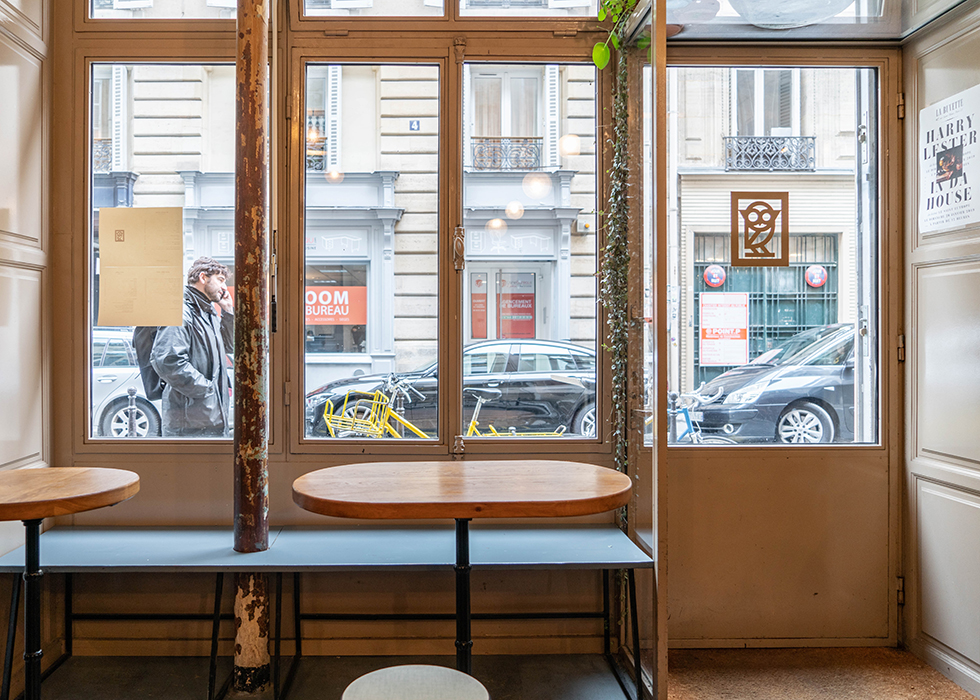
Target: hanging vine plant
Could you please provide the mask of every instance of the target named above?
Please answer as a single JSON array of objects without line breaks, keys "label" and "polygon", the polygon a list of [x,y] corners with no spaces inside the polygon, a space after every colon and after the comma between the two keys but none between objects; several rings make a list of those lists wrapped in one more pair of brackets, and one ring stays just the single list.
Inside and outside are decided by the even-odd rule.
[{"label": "hanging vine plant", "polygon": [[602,347],[610,354],[612,384],[610,392],[612,437],[615,463],[618,470],[628,472],[629,435],[628,430],[628,354],[629,320],[628,277],[630,259],[628,241],[629,204],[628,119],[627,64],[621,33],[625,31],[626,23],[638,0],[600,0],[599,20],[610,17],[614,25],[606,41],[598,43],[593,47],[593,60],[600,71],[609,63],[610,46],[619,51],[613,107],[612,165],[609,171],[609,198],[604,222],[605,240],[601,258],[599,299],[606,311],[607,333]]}]

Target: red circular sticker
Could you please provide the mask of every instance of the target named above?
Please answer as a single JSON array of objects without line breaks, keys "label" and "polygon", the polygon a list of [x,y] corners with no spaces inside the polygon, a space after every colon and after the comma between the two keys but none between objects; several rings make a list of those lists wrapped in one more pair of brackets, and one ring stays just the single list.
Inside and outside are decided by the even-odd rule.
[{"label": "red circular sticker", "polygon": [[707,267],[703,274],[703,279],[708,286],[715,288],[720,286],[726,281],[726,274],[725,270],[721,265],[713,264]]},{"label": "red circular sticker", "polygon": [[827,281],[828,275],[827,271],[822,265],[812,265],[807,268],[805,275],[806,281],[809,286],[816,288],[823,286]]}]

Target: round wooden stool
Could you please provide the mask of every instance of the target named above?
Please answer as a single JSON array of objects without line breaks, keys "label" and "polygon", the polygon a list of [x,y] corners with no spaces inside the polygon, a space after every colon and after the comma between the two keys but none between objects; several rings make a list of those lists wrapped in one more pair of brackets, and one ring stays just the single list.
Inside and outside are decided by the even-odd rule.
[{"label": "round wooden stool", "polygon": [[439,666],[427,665],[403,665],[381,669],[362,676],[349,685],[343,694],[342,700],[489,700],[489,693],[482,684],[471,676],[456,670]]}]

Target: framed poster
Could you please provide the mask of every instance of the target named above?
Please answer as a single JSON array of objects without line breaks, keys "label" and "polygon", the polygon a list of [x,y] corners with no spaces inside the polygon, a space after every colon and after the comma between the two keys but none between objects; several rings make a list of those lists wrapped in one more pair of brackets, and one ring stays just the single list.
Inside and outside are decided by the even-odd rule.
[{"label": "framed poster", "polygon": [[980,223],[980,215],[974,178],[980,177],[980,148],[977,119],[980,115],[980,86],[975,86],[921,110],[918,154],[920,189],[918,219],[920,233],[928,233]]}]

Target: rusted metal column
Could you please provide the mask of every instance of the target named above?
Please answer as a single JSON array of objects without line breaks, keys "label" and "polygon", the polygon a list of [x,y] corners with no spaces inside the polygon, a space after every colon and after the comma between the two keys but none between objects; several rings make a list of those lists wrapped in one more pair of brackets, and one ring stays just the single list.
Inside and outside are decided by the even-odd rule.
[{"label": "rusted metal column", "polygon": [[[239,552],[256,552],[268,549],[268,348],[269,344],[267,200],[268,188],[268,157],[267,153],[269,0],[239,0],[237,17],[236,172],[235,218],[236,237],[235,268],[234,497],[234,549]],[[268,684],[270,673],[268,584],[265,575],[242,573],[237,575],[235,610],[236,635],[233,690],[240,694],[256,694]]]}]

